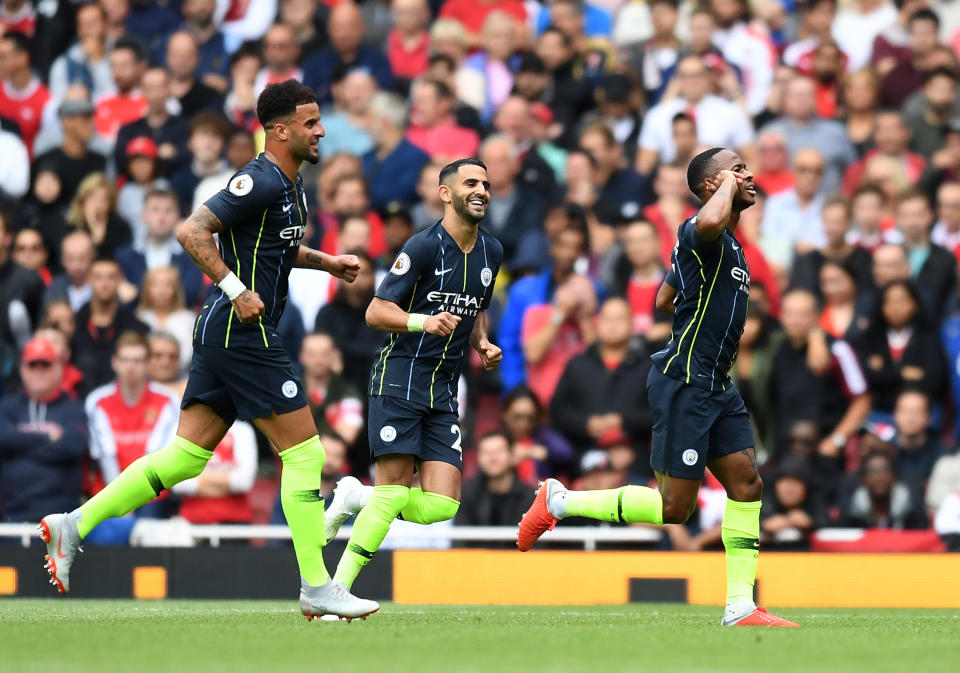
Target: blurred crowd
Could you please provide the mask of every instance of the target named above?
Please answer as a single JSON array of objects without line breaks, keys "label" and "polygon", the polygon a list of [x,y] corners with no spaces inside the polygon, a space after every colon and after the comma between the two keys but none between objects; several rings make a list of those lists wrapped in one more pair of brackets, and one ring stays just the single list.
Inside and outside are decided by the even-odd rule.
[{"label": "blurred crowd", "polygon": [[[645,385],[651,355],[670,339],[671,318],[654,307],[679,224],[697,210],[684,177],[688,160],[703,147],[723,145],[743,154],[762,193],[736,233],[751,267],[750,310],[733,376],[751,412],[765,482],[762,530],[771,538],[798,539],[824,527],[936,529],[951,546],[960,538],[960,304],[956,303],[960,228],[960,1],[956,0],[365,0],[0,0],[0,510],[4,521],[34,521],[52,511],[69,511],[139,456],[166,445],[175,431],[198,309],[210,283],[176,244],[176,226],[263,148],[255,101],[266,84],[296,77],[316,90],[326,131],[319,165],[303,165],[311,212],[305,243],[329,252],[359,254],[362,272],[352,285],[320,272],[294,269],[281,332],[296,361],[327,453],[325,491],[344,473],[370,479],[364,412],[370,366],[382,336],[364,325],[365,308],[404,241],[442,216],[436,177],[444,162],[475,155],[487,165],[493,198],[483,226],[503,243],[506,257],[489,315],[492,340],[504,349],[503,365],[491,374],[469,359],[460,386],[466,484],[457,523],[515,525],[541,477],[556,476],[581,489],[649,482],[651,419]],[[247,522],[269,518],[276,465],[269,447],[249,424],[236,423],[203,474],[139,511],[141,517],[179,516],[197,523]],[[708,474],[691,524],[668,530],[673,548],[696,549],[718,544],[723,491]]]}]

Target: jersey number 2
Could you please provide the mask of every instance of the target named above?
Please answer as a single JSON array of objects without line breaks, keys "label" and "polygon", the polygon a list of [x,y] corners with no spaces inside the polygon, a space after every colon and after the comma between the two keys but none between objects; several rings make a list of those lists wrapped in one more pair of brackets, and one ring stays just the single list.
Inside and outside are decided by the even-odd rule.
[{"label": "jersey number 2", "polygon": [[462,455],[462,439],[461,430],[457,424],[451,424],[451,431],[456,437],[456,438],[451,446],[451,448],[455,450]]}]

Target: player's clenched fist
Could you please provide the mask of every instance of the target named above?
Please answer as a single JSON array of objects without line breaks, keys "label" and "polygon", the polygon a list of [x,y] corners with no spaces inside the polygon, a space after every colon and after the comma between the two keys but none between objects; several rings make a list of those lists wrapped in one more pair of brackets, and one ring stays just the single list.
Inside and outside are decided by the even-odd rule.
[{"label": "player's clenched fist", "polygon": [[485,370],[493,370],[499,365],[502,359],[502,349],[488,341],[483,341],[478,346],[477,350],[481,358]]},{"label": "player's clenched fist", "polygon": [[237,316],[241,323],[247,323],[256,321],[264,312],[264,305],[258,294],[248,289],[247,289],[231,301]]},{"label": "player's clenched fist", "polygon": [[351,283],[357,278],[360,268],[359,258],[354,255],[339,255],[337,256],[331,256],[329,260],[329,267],[327,271],[336,277]]},{"label": "player's clenched fist", "polygon": [[461,320],[460,316],[455,316],[447,312],[443,312],[429,316],[424,323],[423,330],[428,333],[440,336],[448,336],[453,332]]}]

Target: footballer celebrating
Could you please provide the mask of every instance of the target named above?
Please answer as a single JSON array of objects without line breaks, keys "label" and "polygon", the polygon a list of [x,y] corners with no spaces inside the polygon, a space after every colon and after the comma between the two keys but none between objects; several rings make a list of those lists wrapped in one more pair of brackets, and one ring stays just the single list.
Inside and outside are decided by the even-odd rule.
[{"label": "footballer celebrating", "polygon": [[324,505],[320,490],[324,451],[298,377],[278,335],[277,325],[286,303],[289,271],[294,267],[321,269],[352,283],[360,268],[356,256],[332,256],[300,246],[307,220],[306,201],[299,169],[303,161],[319,162],[318,143],[324,132],[314,91],[293,79],[266,87],[257,101],[257,114],[266,134],[265,151],[233,176],[226,187],[201,206],[178,230],[178,239],[200,269],[215,282],[195,323],[192,361],[176,437],[169,446],[138,459],[94,497],[72,513],[47,515],[39,524],[48,549],[47,568],[61,593],[69,592],[69,573],[83,538],[102,521],[137,509],[180,481],[199,475],[235,419],[251,420],[270,440],[282,457],[281,501],[292,535],[301,578],[300,609],[309,618],[329,613],[348,618],[365,616],[379,609],[376,602],[356,598],[329,578],[323,560]]},{"label": "footballer celebrating", "polygon": [[[504,251],[498,240],[478,227],[491,198],[485,164],[469,157],[446,165],[439,173],[439,192],[444,205],[443,219],[406,242],[365,313],[370,326],[390,333],[377,353],[370,377],[368,430],[371,453],[375,460],[375,487],[369,488],[350,476],[339,482],[327,516],[327,539],[331,540],[344,520],[359,510],[349,542],[336,570],[335,582],[348,588],[377,551],[395,518],[426,524],[452,519],[459,507],[462,463],[461,434],[455,393],[467,347],[477,350],[486,369],[494,369],[502,359],[501,349],[488,341],[484,313],[490,302]],[[415,470],[419,473],[420,488],[411,488]]]},{"label": "footballer celebrating", "polygon": [[611,522],[664,524],[685,522],[694,508],[705,468],[709,468],[726,489],[727,499],[722,521],[722,540],[726,551],[727,595],[722,625],[799,626],[755,606],[753,596],[759,546],[762,483],[756,465],[753,433],[745,405],[729,377],[746,319],[750,282],[749,269],[735,234],[741,212],[754,203],[756,193],[752,175],[737,152],[717,147],[694,156],[687,170],[688,186],[703,204],[698,213],[681,224],[672,257],[672,274],[678,287],[674,289],[667,281],[658,294],[658,305],[674,309],[672,338],[665,348],[654,355],[647,386],[654,424],[651,464],[658,480],[659,490],[633,485],[611,490],[571,491],[553,478],[543,483],[531,508],[523,515],[518,531],[518,549],[526,552],[543,533],[567,516],[581,516]]}]

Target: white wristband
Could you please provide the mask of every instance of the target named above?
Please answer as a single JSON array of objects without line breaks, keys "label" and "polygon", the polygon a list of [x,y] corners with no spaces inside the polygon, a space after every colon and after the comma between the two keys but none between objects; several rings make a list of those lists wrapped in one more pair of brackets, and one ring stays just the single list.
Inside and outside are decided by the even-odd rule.
[{"label": "white wristband", "polygon": [[248,288],[240,280],[231,270],[223,279],[217,283],[218,287],[227,295],[228,299],[232,301]]}]

